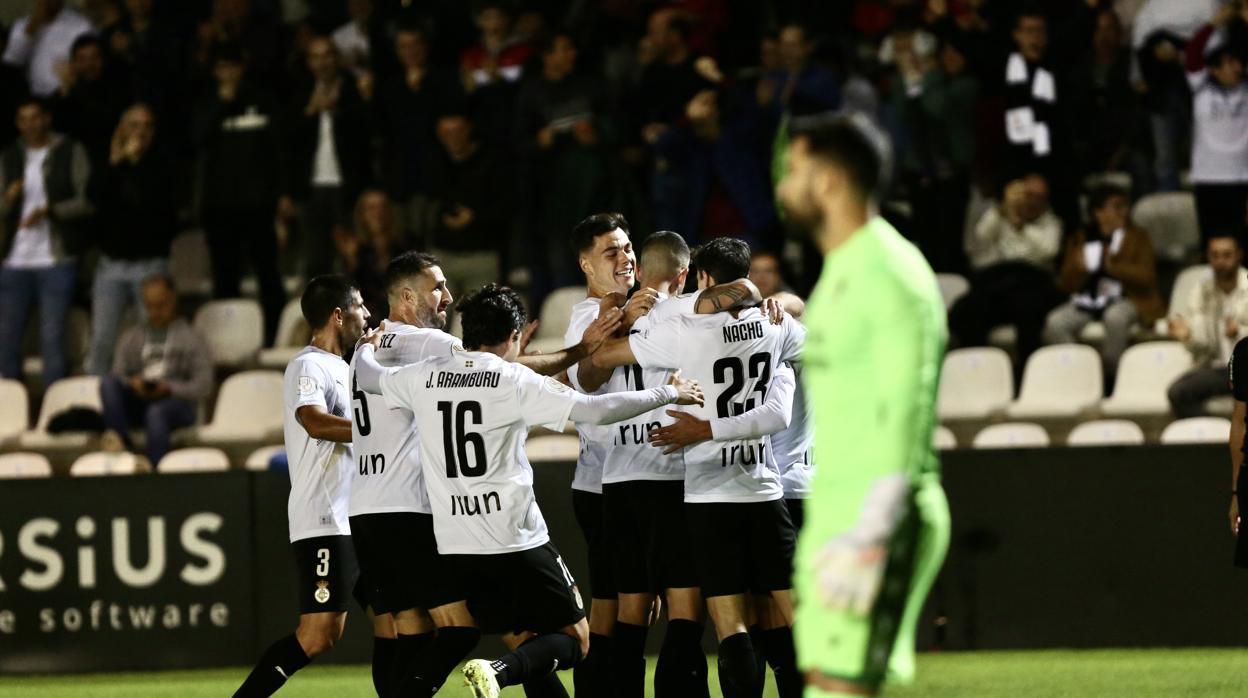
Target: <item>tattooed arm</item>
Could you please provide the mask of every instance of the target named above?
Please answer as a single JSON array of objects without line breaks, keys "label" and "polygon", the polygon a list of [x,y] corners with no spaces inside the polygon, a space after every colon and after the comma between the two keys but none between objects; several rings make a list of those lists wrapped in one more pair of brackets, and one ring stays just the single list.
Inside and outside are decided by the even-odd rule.
[{"label": "tattooed arm", "polygon": [[700,292],[696,300],[695,309],[696,314],[710,314],[740,308],[758,306],[763,300],[760,292],[754,283],[745,278],[712,286]]}]

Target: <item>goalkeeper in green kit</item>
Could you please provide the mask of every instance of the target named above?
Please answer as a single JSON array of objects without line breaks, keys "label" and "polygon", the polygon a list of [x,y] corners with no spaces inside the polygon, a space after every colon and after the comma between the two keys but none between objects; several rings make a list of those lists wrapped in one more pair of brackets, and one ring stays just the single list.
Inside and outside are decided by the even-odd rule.
[{"label": "goalkeeper in green kit", "polygon": [[824,115],[795,119],[778,196],[792,222],[807,229],[826,258],[804,318],[808,331],[803,358],[804,384],[813,415],[817,467],[798,544],[794,584],[797,603],[794,630],[799,666],[806,676],[805,697],[874,695],[885,680],[910,681],[914,672],[915,629],[922,606],[943,561],[949,539],[949,509],[939,481],[939,462],[931,445],[938,381],[946,338],[945,312],[934,274],[918,250],[875,212],[875,195],[886,178],[889,151],[883,136],[862,118]]}]

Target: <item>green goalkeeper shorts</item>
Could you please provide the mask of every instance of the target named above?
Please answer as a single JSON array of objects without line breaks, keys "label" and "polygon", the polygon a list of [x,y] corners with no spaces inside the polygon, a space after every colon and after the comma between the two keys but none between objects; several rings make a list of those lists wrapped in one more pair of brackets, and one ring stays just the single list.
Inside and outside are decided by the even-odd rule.
[{"label": "green goalkeeper shorts", "polygon": [[[920,486],[914,493],[911,507],[889,544],[888,558],[879,596],[870,613],[864,617],[848,611],[828,609],[817,600],[815,559],[820,545],[799,546],[794,583],[797,602],[794,626],[794,633],[799,665],[803,671],[818,671],[829,677],[866,686],[878,686],[886,681],[906,683],[914,679],[916,627],[926,598],[943,562],[949,544],[950,522],[947,500],[939,482],[933,480]],[[812,499],[807,506],[817,505]]]}]

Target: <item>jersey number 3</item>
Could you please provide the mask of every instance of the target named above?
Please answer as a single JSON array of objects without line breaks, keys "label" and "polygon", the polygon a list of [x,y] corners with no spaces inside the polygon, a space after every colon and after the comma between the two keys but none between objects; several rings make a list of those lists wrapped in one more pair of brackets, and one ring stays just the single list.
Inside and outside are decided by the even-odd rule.
[{"label": "jersey number 3", "polygon": [[[444,450],[447,478],[456,478],[461,474],[466,477],[476,477],[484,475],[487,465],[484,439],[481,434],[467,430],[466,425],[470,416],[474,425],[482,424],[482,405],[476,401],[465,401],[457,404],[447,401],[439,401],[436,407],[442,415]],[[473,458],[469,457],[469,444],[473,449]]]},{"label": "jersey number 3", "polygon": [[[745,365],[740,357],[724,357],[713,363],[713,377],[716,383],[721,385],[728,381],[728,386],[717,399],[717,417],[724,418],[740,415],[756,407],[756,399],[751,396],[741,402],[734,401],[739,395],[744,387],[746,375]],[[758,394],[760,401],[765,399],[771,372],[771,355],[768,351],[751,355],[748,359],[748,377],[755,380],[754,393]]]}]

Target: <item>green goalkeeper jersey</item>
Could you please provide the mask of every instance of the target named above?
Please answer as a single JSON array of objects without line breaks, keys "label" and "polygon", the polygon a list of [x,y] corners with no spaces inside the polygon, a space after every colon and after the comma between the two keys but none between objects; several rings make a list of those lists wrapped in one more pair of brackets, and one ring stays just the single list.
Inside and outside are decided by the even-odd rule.
[{"label": "green goalkeeper jersey", "polygon": [[915,489],[939,479],[939,462],[931,445],[940,369],[947,336],[944,307],[934,274],[919,251],[882,218],[876,217],[828,256],[804,318],[808,331],[803,358],[804,385],[814,418],[816,467],[806,519],[803,540],[811,545],[854,527],[871,484],[881,477],[901,471]]}]

